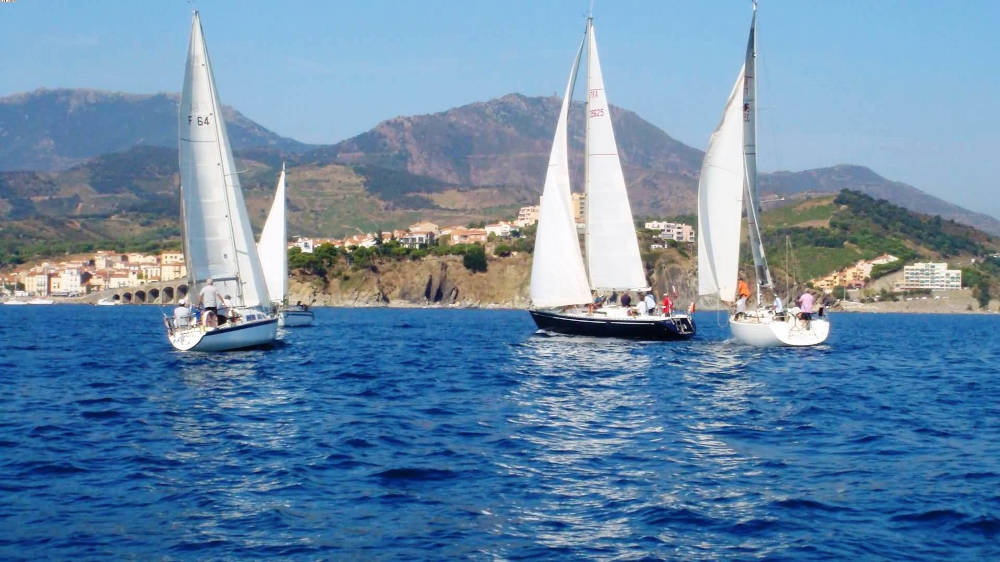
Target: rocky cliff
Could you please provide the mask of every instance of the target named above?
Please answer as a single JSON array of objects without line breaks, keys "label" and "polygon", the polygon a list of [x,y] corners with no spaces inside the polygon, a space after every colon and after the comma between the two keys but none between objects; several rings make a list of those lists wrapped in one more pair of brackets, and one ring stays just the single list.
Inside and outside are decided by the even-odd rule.
[{"label": "rocky cliff", "polygon": [[[503,258],[490,258],[486,272],[472,272],[464,267],[460,256],[428,256],[418,261],[382,261],[369,268],[332,271],[321,277],[295,271],[290,284],[290,301],[310,302],[319,306],[439,306],[519,308],[529,307],[529,292],[531,256],[523,253]],[[696,291],[693,260],[671,249],[655,253],[647,268],[653,282],[654,292],[658,295],[676,288],[678,292],[678,305],[688,306]]]}]

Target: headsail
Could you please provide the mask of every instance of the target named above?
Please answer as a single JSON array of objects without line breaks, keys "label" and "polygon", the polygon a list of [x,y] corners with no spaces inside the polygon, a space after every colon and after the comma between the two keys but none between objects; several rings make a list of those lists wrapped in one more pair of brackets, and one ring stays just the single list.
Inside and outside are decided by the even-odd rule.
[{"label": "headsail", "polygon": [[751,253],[752,253],[758,282],[761,287],[771,287],[772,282],[760,233],[759,215],[761,208],[757,187],[756,152],[756,63],[756,3],[745,56],[743,80],[743,116],[744,158],[747,198],[746,210]]},{"label": "headsail", "polygon": [[194,13],[191,36],[179,113],[179,160],[187,267],[192,280],[198,284],[213,277],[220,294],[233,296],[234,304],[245,306],[256,306],[269,303],[269,297],[233,159],[198,13]]},{"label": "headsail", "polygon": [[591,300],[590,289],[583,263],[571,202],[568,156],[567,121],[576,76],[584,45],[582,41],[573,64],[557,122],[541,200],[532,267],[530,294],[533,305],[537,307],[553,307],[586,303]]},{"label": "headsail", "polygon": [[738,273],[741,223],[745,178],[743,146],[743,98],[744,68],[742,68],[731,91],[721,121],[712,135],[704,159],[700,174],[698,197],[698,293],[703,296],[716,295],[720,300],[730,302],[735,298]]},{"label": "headsail", "polygon": [[279,177],[275,194],[269,214],[266,220],[257,246],[269,295],[272,300],[281,303],[287,298],[288,288],[287,237],[286,225],[285,168],[283,163]]},{"label": "headsail", "polygon": [[592,21],[588,19],[588,74],[586,116],[586,150],[585,169],[587,206],[586,257],[591,287],[601,290],[624,290],[648,288],[641,260],[636,232],[612,125],[611,117],[598,54]]}]

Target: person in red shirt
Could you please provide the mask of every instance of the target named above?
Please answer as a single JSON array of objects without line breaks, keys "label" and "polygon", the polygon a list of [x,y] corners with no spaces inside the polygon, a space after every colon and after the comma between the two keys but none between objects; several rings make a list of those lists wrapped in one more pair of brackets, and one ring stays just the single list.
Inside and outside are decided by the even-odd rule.
[{"label": "person in red shirt", "polygon": [[672,312],[672,302],[668,294],[664,293],[662,302],[663,306],[663,312],[664,316],[670,316]]}]

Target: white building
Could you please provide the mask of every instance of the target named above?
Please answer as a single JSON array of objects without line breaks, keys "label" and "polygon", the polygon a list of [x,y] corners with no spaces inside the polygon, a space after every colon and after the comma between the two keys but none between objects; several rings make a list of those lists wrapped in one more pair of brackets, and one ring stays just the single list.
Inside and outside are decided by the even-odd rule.
[{"label": "white building", "polygon": [[487,235],[493,234],[499,237],[506,238],[510,237],[513,226],[512,224],[505,221],[498,221],[500,222],[485,225],[485,228]]},{"label": "white building", "polygon": [[526,206],[519,209],[517,218],[515,221],[515,225],[520,228],[531,225],[536,223],[538,219],[539,205],[534,205],[532,206]]},{"label": "white building", "polygon": [[314,241],[310,238],[296,237],[294,242],[291,246],[298,247],[302,253],[313,253],[314,249]]},{"label": "white building", "polygon": [[83,293],[83,289],[81,283],[81,269],[74,267],[68,267],[61,270],[58,275],[59,281],[59,293],[65,295],[78,295]]},{"label": "white building", "polygon": [[939,262],[927,262],[903,266],[903,281],[896,287],[903,290],[916,289],[945,290],[950,289],[961,289],[961,271],[947,269],[947,263]]},{"label": "white building", "polygon": [[665,240],[674,240],[680,242],[695,242],[695,232],[692,226],[687,224],[662,221],[649,221],[644,224],[644,228],[651,230],[660,230],[659,238]]}]

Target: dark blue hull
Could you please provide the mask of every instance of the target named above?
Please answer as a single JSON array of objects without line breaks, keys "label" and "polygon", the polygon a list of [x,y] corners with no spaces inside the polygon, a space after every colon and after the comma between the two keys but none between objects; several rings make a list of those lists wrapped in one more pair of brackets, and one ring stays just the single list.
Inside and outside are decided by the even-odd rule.
[{"label": "dark blue hull", "polygon": [[617,318],[585,317],[565,315],[549,311],[529,310],[538,328],[543,330],[565,334],[598,337],[606,337],[630,339],[670,341],[691,339],[695,333],[695,326],[692,319],[685,317],[660,318],[654,321],[642,321]]}]

